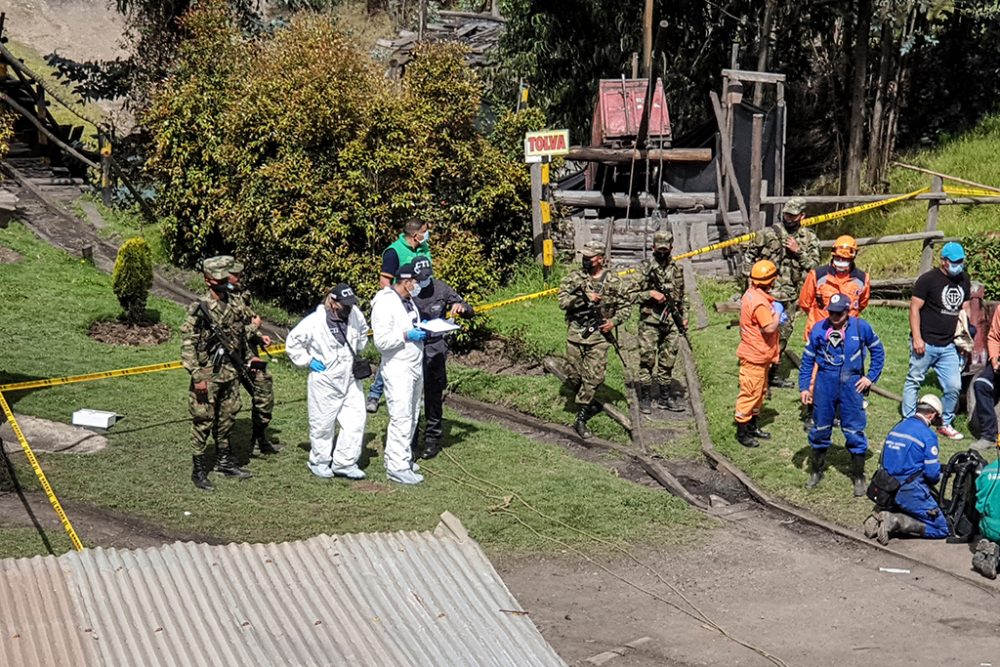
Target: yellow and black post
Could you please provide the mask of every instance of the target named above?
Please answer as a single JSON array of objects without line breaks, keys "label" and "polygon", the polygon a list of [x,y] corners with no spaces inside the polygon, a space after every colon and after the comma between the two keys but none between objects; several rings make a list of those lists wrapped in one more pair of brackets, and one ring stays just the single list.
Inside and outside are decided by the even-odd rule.
[{"label": "yellow and black post", "polygon": [[112,202],[111,183],[111,165],[112,145],[110,139],[102,134],[100,134],[99,139],[101,159],[101,182],[102,202],[105,207],[110,207]]},{"label": "yellow and black post", "polygon": [[541,165],[541,195],[539,203],[542,233],[542,254],[543,274],[546,282],[550,279],[551,271],[554,264],[554,246],[551,231],[551,201],[550,178],[550,165],[547,158]]}]

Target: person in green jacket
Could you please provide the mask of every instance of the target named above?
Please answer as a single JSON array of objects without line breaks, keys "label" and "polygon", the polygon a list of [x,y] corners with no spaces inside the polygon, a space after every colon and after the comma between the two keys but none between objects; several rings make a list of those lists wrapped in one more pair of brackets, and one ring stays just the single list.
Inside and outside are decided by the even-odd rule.
[{"label": "person in green jacket", "polygon": [[1000,457],[986,466],[981,472],[976,481],[976,509],[980,516],[979,529],[982,537],[973,556],[973,569],[991,579],[996,579],[1000,554],[1000,482]]},{"label": "person in green jacket", "polygon": [[[410,218],[405,222],[403,231],[395,241],[387,247],[382,256],[382,263],[380,271],[379,285],[380,289],[388,286],[395,282],[395,275],[399,267],[411,263],[419,256],[431,259],[431,253],[429,245],[430,233],[428,224],[418,218]],[[366,408],[367,413],[377,413],[384,388],[381,370],[379,370],[372,382],[367,395]]]}]

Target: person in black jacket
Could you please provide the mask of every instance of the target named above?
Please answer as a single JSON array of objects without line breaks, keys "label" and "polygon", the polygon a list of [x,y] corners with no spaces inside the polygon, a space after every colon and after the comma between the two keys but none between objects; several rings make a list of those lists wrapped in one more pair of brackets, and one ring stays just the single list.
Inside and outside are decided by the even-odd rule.
[{"label": "person in black jacket", "polygon": [[[443,393],[447,383],[446,362],[448,350],[447,335],[429,334],[425,341],[423,362],[424,384],[424,407],[425,419],[423,459],[432,459],[440,453],[443,427]],[[418,256],[413,259],[415,273],[421,290],[412,297],[422,321],[437,319],[453,319],[458,316],[472,317],[475,311],[452,287],[442,280],[433,278],[431,261],[428,257]],[[416,435],[413,444],[413,450],[417,449]]]}]

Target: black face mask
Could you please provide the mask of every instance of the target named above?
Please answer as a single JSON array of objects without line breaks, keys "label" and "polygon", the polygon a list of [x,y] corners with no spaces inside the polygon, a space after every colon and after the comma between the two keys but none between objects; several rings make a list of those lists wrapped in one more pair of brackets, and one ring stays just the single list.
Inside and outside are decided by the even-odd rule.
[{"label": "black face mask", "polygon": [[218,295],[222,301],[227,301],[229,296],[232,291],[232,286],[227,282],[222,282],[210,285],[210,289]]},{"label": "black face mask", "polygon": [[652,253],[654,257],[658,262],[663,263],[667,262],[670,258],[671,254],[671,250],[657,250]]},{"label": "black face mask", "polygon": [[783,225],[786,231],[790,234],[794,234],[799,230],[801,226],[801,222],[798,220],[789,221],[787,220],[783,220]]},{"label": "black face mask", "polygon": [[594,263],[593,258],[587,257],[582,257],[582,266],[585,272],[592,274],[596,268]]}]

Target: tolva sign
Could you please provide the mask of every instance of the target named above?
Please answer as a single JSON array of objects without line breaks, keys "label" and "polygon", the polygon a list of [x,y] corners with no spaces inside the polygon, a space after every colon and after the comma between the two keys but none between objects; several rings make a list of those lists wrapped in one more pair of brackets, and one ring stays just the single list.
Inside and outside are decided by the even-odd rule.
[{"label": "tolva sign", "polygon": [[560,156],[568,154],[569,146],[569,132],[567,128],[560,130],[546,130],[534,132],[530,132],[525,135],[524,149],[526,162],[540,162],[547,157]]}]

